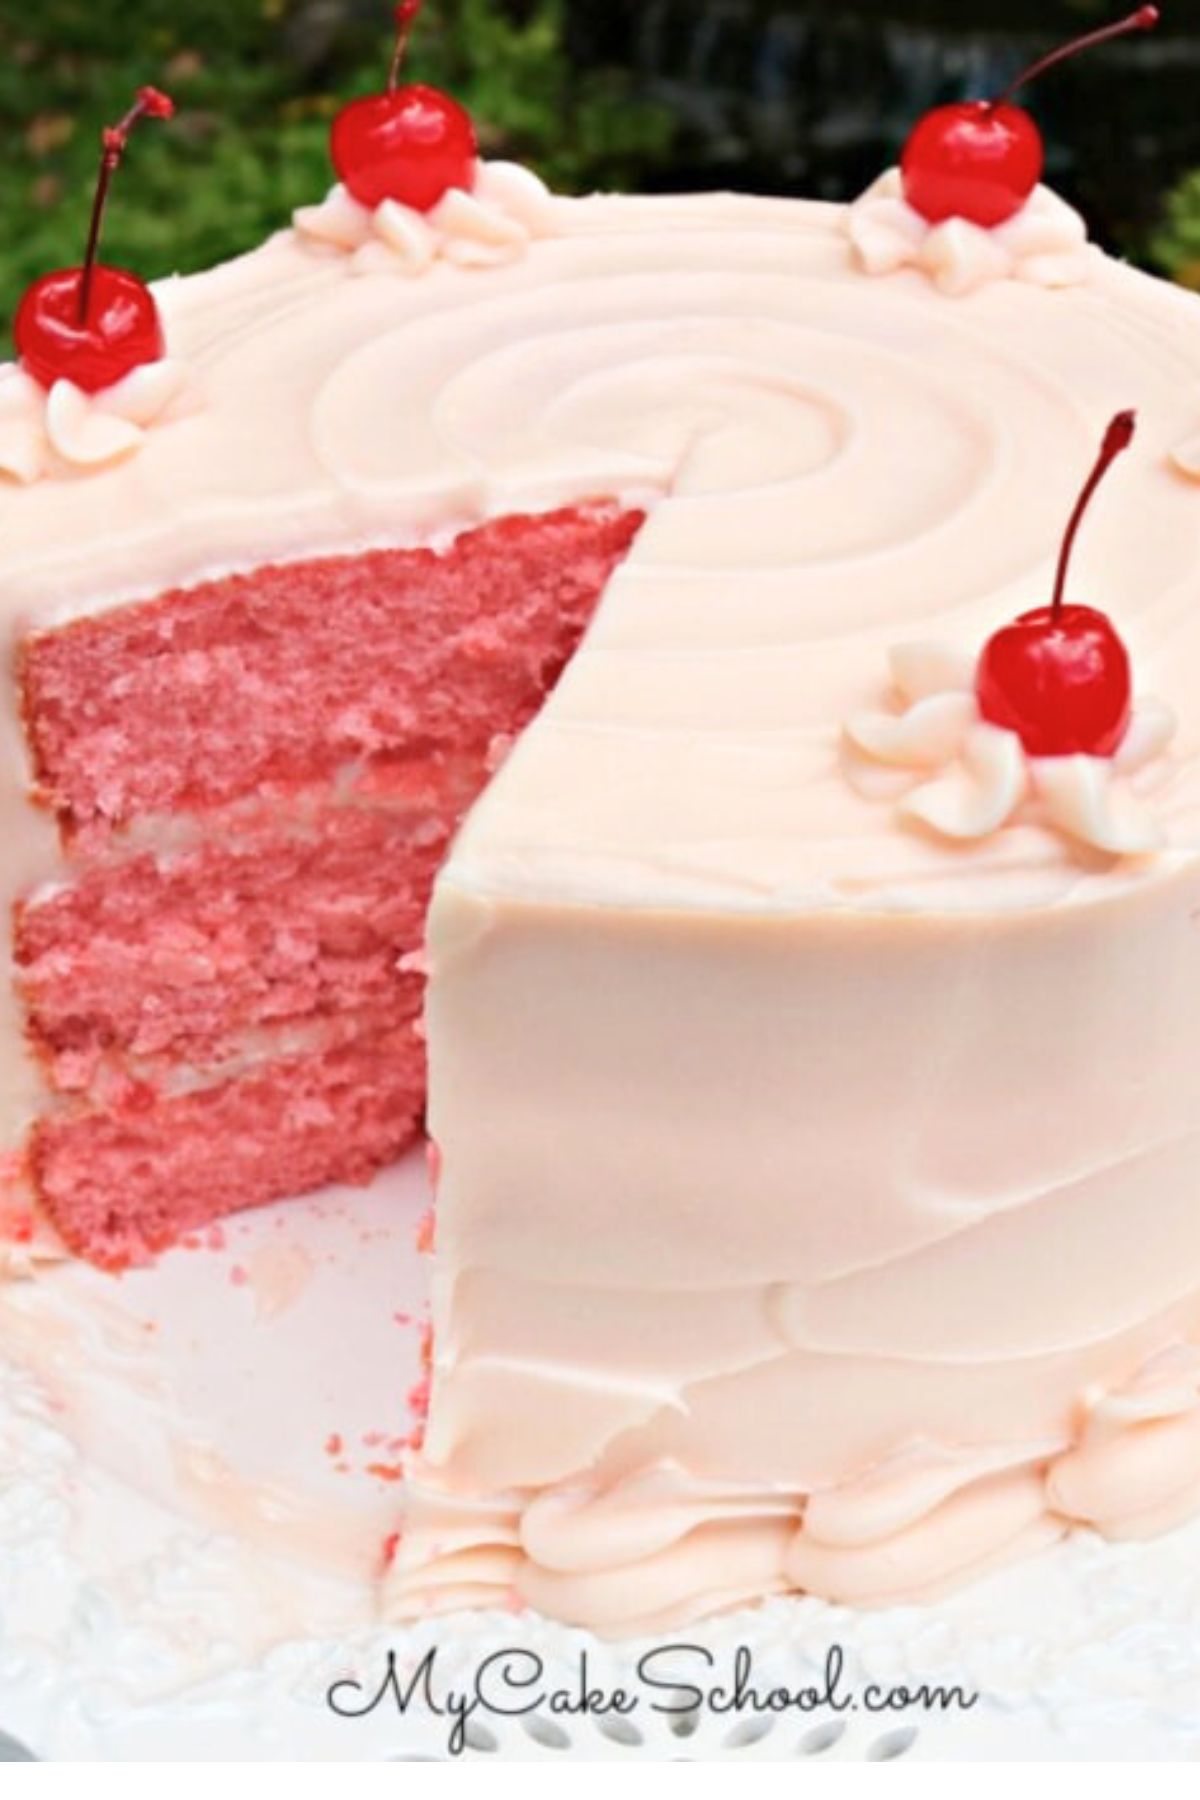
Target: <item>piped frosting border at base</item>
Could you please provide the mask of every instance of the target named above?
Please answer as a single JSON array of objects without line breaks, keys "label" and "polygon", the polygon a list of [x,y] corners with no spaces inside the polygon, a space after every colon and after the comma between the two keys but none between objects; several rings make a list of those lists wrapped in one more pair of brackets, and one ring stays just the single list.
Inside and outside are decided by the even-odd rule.
[{"label": "piped frosting border at base", "polygon": [[527,1604],[569,1623],[588,1623],[602,1635],[628,1636],[665,1630],[766,1594],[796,1592],[855,1606],[897,1605],[936,1597],[964,1580],[1056,1542],[1072,1526],[1087,1525],[1115,1539],[1153,1534],[1185,1519],[1200,1502],[1200,1350],[1185,1344],[1154,1359],[1123,1389],[1089,1398],[1075,1443],[954,1452],[913,1444],[850,1484],[808,1496],[700,1482],[680,1468],[660,1464],[602,1491],[583,1484],[475,1504],[416,1480],[407,1527],[385,1581],[385,1617],[411,1619],[466,1606]]}]

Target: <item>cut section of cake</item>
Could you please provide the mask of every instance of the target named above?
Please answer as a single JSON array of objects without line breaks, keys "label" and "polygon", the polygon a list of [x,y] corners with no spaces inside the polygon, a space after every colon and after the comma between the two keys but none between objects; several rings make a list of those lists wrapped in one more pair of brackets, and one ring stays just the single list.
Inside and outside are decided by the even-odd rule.
[{"label": "cut section of cake", "polygon": [[56,816],[64,848],[60,878],[15,900],[16,978],[32,1047],[54,1102],[32,1128],[28,1165],[41,1206],[69,1248],[109,1267],[139,1260],[222,1214],[336,1181],[360,1181],[395,1159],[417,1135],[424,1101],[420,952],[432,879],[455,827],[504,747],[536,710],[576,644],[608,575],[636,529],[639,515],[595,507],[506,520],[461,534],[443,551],[386,551],[264,568],[27,634],[20,647],[19,687],[39,800]]}]

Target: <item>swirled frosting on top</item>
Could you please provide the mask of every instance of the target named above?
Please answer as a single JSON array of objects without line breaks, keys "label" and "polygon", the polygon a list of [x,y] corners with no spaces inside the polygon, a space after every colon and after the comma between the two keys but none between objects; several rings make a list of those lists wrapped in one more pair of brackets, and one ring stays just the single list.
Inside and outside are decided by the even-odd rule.
[{"label": "swirled frosting on top", "polygon": [[908,266],[923,271],[943,294],[959,297],[997,280],[1017,280],[1048,288],[1072,287],[1088,279],[1098,254],[1088,242],[1086,227],[1080,215],[1047,188],[1039,186],[1012,219],[992,229],[958,216],[933,224],[906,202],[899,168],[888,169],[848,210],[847,230],[862,269],[870,275],[886,275]]},{"label": "swirled frosting on top", "polygon": [[977,645],[1048,586],[1076,470],[1111,411],[1136,400],[1143,422],[1139,448],[1080,550],[1078,593],[1111,613],[1129,644],[1139,683],[1180,717],[1169,782],[1154,804],[1175,853],[1195,843],[1200,792],[1191,669],[1200,661],[1200,505],[1168,455],[1194,428],[1200,365],[1195,300],[1100,255],[1088,283],[1056,295],[1024,282],[994,282],[949,309],[930,285],[862,281],[840,207],[724,196],[549,200],[546,228],[517,261],[482,272],[439,259],[418,283],[372,272],[350,280],[345,256],[319,255],[293,231],[227,267],[156,288],[170,344],[203,389],[204,405],[147,432],[137,455],[98,465],[86,480],[0,484],[0,612],[11,635],[232,568],[379,543],[424,542],[501,513],[616,495],[655,502],[650,520],[607,595],[585,648],[460,848],[463,877],[520,888],[528,878],[595,898],[638,900],[648,875],[670,903],[790,911],[805,907],[1029,905],[1092,896],[1089,869],[1061,834],[1026,816],[963,856],[931,835],[897,830],[891,810],[847,785],[839,749],[844,721],[863,709],[892,646],[912,639]]}]

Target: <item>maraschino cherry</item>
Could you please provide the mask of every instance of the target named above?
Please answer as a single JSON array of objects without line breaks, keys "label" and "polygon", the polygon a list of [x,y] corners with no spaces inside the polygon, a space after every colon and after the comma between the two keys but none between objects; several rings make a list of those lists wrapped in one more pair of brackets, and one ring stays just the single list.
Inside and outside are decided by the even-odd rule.
[{"label": "maraschino cherry", "polygon": [[165,352],[165,339],[157,306],[146,284],[130,272],[96,261],[109,186],[125,151],[132,130],[142,118],[168,119],[174,115],[174,102],[154,88],[143,87],[123,120],[103,132],[100,168],[83,266],[51,272],[32,283],[21,301],[14,324],[15,344],[24,369],[47,390],[64,378],[90,394],[108,388],[140,366],[160,360]]},{"label": "maraschino cherry", "polygon": [[341,182],[358,202],[371,209],[390,199],[423,213],[431,211],[452,188],[472,189],[479,146],[473,122],[467,111],[446,93],[420,84],[398,85],[412,27],[421,9],[421,0],[404,0],[396,9],[397,39],[386,92],[352,101],[337,114],[331,130],[331,157]]},{"label": "maraschino cherry", "polygon": [[907,141],[900,161],[906,201],[931,224],[959,216],[987,229],[1003,224],[1026,204],[1042,177],[1045,157],[1042,135],[1028,112],[1010,102],[1016,91],[1070,56],[1125,35],[1153,28],[1159,21],[1159,8],[1147,4],[1122,20],[1082,36],[1043,57],[1026,70],[995,100],[957,103],[932,110],[919,121]]},{"label": "maraschino cherry", "polygon": [[1133,440],[1137,418],[1132,411],[1118,414],[1107,429],[1100,455],[1077,501],[1062,546],[1052,604],[1026,613],[998,632],[986,644],[976,673],[976,694],[983,719],[1017,733],[1028,755],[1039,757],[1085,754],[1100,757],[1114,754],[1125,736],[1133,709],[1129,653],[1106,615],[1092,607],[1063,602],[1075,539],[1090,501],[1111,465]]}]

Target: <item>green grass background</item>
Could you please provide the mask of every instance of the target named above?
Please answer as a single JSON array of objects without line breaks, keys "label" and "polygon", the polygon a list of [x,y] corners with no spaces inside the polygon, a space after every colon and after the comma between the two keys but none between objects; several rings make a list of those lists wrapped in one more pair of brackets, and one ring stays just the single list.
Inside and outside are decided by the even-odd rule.
[{"label": "green grass background", "polygon": [[[170,91],[180,111],[170,126],[147,125],[138,133],[110,203],[104,257],[151,276],[202,268],[252,245],[287,219],[292,207],[320,196],[331,182],[327,145],[329,120],[345,98],[382,86],[391,45],[390,6],[301,0],[50,0],[39,8],[0,0],[0,118],[7,150],[0,182],[0,333],[5,334],[24,283],[46,269],[80,260],[102,125],[119,115],[136,88],[147,81]],[[428,8],[410,59],[414,77],[448,85],[475,114],[486,152],[527,158],[564,192],[597,185],[620,187],[670,140],[671,119],[661,108],[635,101],[622,71],[576,72],[562,48],[563,0],[539,0],[517,20],[487,0],[440,0]]]}]

